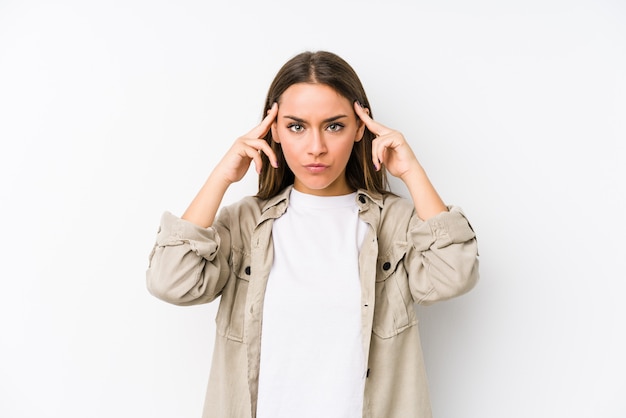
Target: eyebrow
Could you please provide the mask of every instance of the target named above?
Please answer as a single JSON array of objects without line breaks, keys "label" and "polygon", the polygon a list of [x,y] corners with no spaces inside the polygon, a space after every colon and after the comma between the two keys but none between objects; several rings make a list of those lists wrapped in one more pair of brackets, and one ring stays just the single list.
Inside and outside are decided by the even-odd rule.
[{"label": "eyebrow", "polygon": [[[343,114],[341,115],[337,115],[323,120],[322,122],[326,123],[335,121],[339,119],[345,118],[348,116]],[[284,118],[293,120],[300,123],[306,123],[306,120],[299,118],[295,116],[287,115],[285,115]]]}]

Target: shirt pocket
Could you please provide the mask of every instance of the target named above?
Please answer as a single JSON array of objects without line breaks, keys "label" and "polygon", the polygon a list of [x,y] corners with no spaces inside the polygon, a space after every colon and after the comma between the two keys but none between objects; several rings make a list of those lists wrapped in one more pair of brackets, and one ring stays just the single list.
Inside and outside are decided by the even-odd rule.
[{"label": "shirt pocket", "polygon": [[375,290],[375,303],[373,323],[373,333],[381,338],[391,338],[417,323],[417,319],[409,287],[407,271],[404,267],[403,260],[407,253],[408,243],[396,243],[388,252],[378,257]]},{"label": "shirt pocket", "polygon": [[243,251],[233,249],[231,261],[231,272],[229,281],[223,291],[216,319],[218,333],[227,338],[234,341],[243,342],[244,329],[245,307],[249,284],[251,269],[250,263],[251,259],[249,254]]}]

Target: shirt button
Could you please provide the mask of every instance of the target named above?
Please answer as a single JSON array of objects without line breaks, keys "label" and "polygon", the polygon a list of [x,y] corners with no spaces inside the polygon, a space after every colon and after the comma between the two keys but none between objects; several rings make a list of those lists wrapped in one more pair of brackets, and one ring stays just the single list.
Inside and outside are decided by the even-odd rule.
[{"label": "shirt button", "polygon": [[363,195],[359,195],[358,199],[360,203],[365,204],[366,202],[366,200],[364,196]]},{"label": "shirt button", "polygon": [[251,274],[251,270],[250,266],[247,266],[245,269],[245,273],[246,275],[250,275]]},{"label": "shirt button", "polygon": [[390,269],[391,265],[391,263],[389,262],[385,262],[382,267],[384,271],[386,271]]}]

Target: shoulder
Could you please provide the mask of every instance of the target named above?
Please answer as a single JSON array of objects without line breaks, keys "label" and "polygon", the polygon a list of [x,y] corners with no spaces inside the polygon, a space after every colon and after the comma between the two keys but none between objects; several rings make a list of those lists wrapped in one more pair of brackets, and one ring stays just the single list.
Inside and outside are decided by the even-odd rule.
[{"label": "shoulder", "polygon": [[244,215],[249,215],[260,214],[267,201],[263,199],[260,199],[254,196],[246,196],[238,201],[224,206],[221,210],[232,217],[240,217]]},{"label": "shoulder", "polygon": [[383,204],[381,210],[381,229],[397,233],[402,232],[407,230],[412,221],[416,216],[415,207],[412,201],[404,197],[390,193],[386,193],[383,197]]},{"label": "shoulder", "polygon": [[247,196],[232,204],[226,206],[221,210],[225,217],[241,222],[251,221],[256,222],[264,219],[277,218],[283,214],[286,208],[291,187],[288,187],[275,196],[265,199],[254,196]]},{"label": "shoulder", "polygon": [[412,201],[391,192],[380,193],[362,190],[359,190],[359,206],[361,207],[362,219],[374,226],[381,239],[395,239],[406,234],[410,224],[415,217],[415,209]]},{"label": "shoulder", "polygon": [[388,216],[394,216],[410,218],[414,213],[414,206],[412,201],[408,199],[391,192],[385,192],[381,193],[372,191],[368,191],[363,189],[358,189],[358,202],[362,209],[370,210],[377,207],[382,219]]},{"label": "shoulder", "polygon": [[383,194],[382,193],[381,197],[384,207],[413,207],[412,202],[408,199],[402,196],[400,196],[390,192],[387,192]]},{"label": "shoulder", "polygon": [[410,218],[414,213],[415,208],[413,203],[410,199],[388,192],[381,195],[381,204],[380,204],[382,216],[394,216]]}]

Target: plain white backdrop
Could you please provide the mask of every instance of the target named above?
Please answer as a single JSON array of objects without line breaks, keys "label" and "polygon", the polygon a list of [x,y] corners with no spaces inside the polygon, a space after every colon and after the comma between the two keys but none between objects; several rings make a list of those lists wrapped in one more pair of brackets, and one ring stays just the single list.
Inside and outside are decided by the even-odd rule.
[{"label": "plain white backdrop", "polygon": [[[0,416],[8,418],[41,417],[116,417],[199,418],[213,350],[215,304],[181,309],[152,298],[145,289],[145,270],[162,210],[180,215],[231,142],[259,123],[264,97],[275,72],[287,59],[304,50],[328,49],[346,58],[361,76],[377,120],[404,133],[445,201],[463,207],[478,234],[482,280],[471,293],[449,302],[418,309],[435,418],[626,417],[626,303],[625,145],[626,141],[626,5],[619,0],[441,1],[250,1],[213,2],[196,0],[32,1],[0,0],[0,216],[3,223],[0,254]],[[228,192],[224,204],[255,192],[256,180],[252,172]],[[394,190],[404,195],[402,185],[394,181]]]}]

